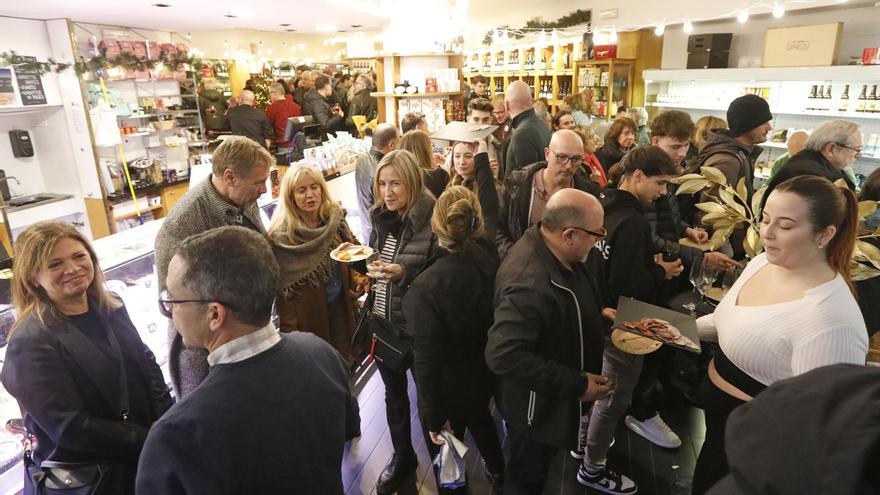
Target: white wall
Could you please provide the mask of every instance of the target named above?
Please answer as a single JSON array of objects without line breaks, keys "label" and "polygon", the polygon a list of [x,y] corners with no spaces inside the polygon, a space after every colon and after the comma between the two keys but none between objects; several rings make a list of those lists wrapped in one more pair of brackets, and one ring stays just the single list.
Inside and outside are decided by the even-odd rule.
[{"label": "white wall", "polygon": [[[731,67],[760,67],[763,55],[765,33],[768,28],[783,27],[836,22],[843,22],[844,26],[839,49],[838,65],[846,65],[852,56],[860,57],[863,48],[871,46],[880,46],[880,7],[860,7],[854,8],[829,10],[818,12],[790,12],[780,19],[776,19],[771,16],[753,17],[745,24],[732,21],[695,24],[693,34],[712,33],[733,33],[733,38],[729,62]],[[687,66],[687,43],[688,35],[679,27],[666,29],[664,37],[663,56],[661,65],[662,69],[681,69]]]},{"label": "white wall", "polygon": [[[313,35],[238,29],[234,30],[219,30],[191,32],[191,45],[204,53],[207,58],[234,58],[237,51],[255,60],[262,58],[273,60],[279,58],[283,61],[290,61],[303,64],[306,60],[313,62],[334,62],[338,51],[346,49],[346,43],[340,43],[325,45],[324,41],[332,37],[351,37],[354,33],[317,34]],[[363,33],[363,39],[371,39],[378,33]],[[263,46],[258,45],[262,40]]]}]

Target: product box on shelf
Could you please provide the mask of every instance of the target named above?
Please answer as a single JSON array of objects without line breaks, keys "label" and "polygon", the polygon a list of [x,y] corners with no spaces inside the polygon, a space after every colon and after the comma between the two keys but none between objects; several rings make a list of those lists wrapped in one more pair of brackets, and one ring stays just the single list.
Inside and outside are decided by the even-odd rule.
[{"label": "product box on shelf", "polygon": [[763,67],[793,67],[826,66],[836,65],[837,54],[843,27],[842,21],[833,23],[810,25],[782,28],[771,28],[766,31],[763,61]]},{"label": "product box on shelf", "polygon": [[871,47],[863,49],[862,60],[862,65],[880,65],[880,47]]},{"label": "product box on shelf", "polygon": [[594,48],[594,59],[612,59],[616,58],[617,54],[617,45],[596,45]]}]

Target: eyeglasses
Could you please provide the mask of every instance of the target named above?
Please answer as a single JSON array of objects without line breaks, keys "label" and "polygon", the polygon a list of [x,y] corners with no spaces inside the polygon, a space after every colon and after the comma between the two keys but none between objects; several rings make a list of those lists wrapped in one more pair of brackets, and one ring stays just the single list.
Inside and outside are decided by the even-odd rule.
[{"label": "eyeglasses", "polygon": [[569,226],[564,229],[572,229],[581,231],[596,237],[600,240],[605,239],[608,234],[606,227],[601,227],[600,231],[597,232],[582,228],[573,226]]},{"label": "eyeglasses", "polygon": [[498,116],[502,115],[506,113],[506,110],[493,110],[491,113],[496,116]]},{"label": "eyeglasses", "polygon": [[583,155],[575,155],[571,156],[563,154],[558,153],[552,150],[550,150],[556,157],[557,161],[561,164],[565,164],[566,163],[571,162],[574,167],[579,166],[583,161]]},{"label": "eyeglasses", "polygon": [[843,143],[834,143],[841,147],[845,148],[852,151],[857,155],[855,156],[861,156],[863,151],[863,148],[855,148]]},{"label": "eyeglasses", "polygon": [[168,291],[164,290],[160,295],[158,300],[160,313],[167,318],[172,318],[172,309],[175,304],[194,303],[205,303],[216,302],[228,307],[233,310],[237,309],[233,305],[222,301],[214,300],[195,299],[189,300],[180,300],[170,299]]}]

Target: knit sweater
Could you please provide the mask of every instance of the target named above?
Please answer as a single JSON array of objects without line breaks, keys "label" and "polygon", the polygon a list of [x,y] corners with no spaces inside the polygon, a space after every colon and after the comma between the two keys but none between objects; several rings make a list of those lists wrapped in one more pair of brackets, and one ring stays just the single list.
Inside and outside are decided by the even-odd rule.
[{"label": "knit sweater", "polygon": [[718,306],[714,313],[697,319],[701,340],[717,340],[722,350],[732,363],[756,380],[768,386],[780,380],[799,375],[818,367],[840,363],[864,364],[868,347],[867,332],[857,304],[842,276],[838,275],[832,280],[808,290],[802,299],[782,303],[760,306],[738,306],[736,302],[743,285],[762,268],[768,264],[765,254],[761,254],[748,264],[743,273]]}]

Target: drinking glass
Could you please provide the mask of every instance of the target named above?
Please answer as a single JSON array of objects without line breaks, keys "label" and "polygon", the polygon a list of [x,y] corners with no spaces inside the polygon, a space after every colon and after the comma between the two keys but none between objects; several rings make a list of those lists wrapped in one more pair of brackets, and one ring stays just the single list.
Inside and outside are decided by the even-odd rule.
[{"label": "drinking glass", "polygon": [[730,289],[735,283],[740,273],[737,268],[731,268],[725,272],[724,277],[722,283],[722,297],[726,296],[726,295]]},{"label": "drinking glass", "polygon": [[696,261],[691,267],[689,274],[689,280],[693,286],[691,294],[691,301],[683,306],[686,309],[691,313],[694,314],[696,309],[696,300],[695,294],[698,289],[697,288],[701,281],[702,262]]},{"label": "drinking glass", "polygon": [[704,299],[708,296],[709,292],[714,284],[718,273],[716,269],[711,267],[704,263],[700,274],[700,278],[698,286],[698,289]]}]

